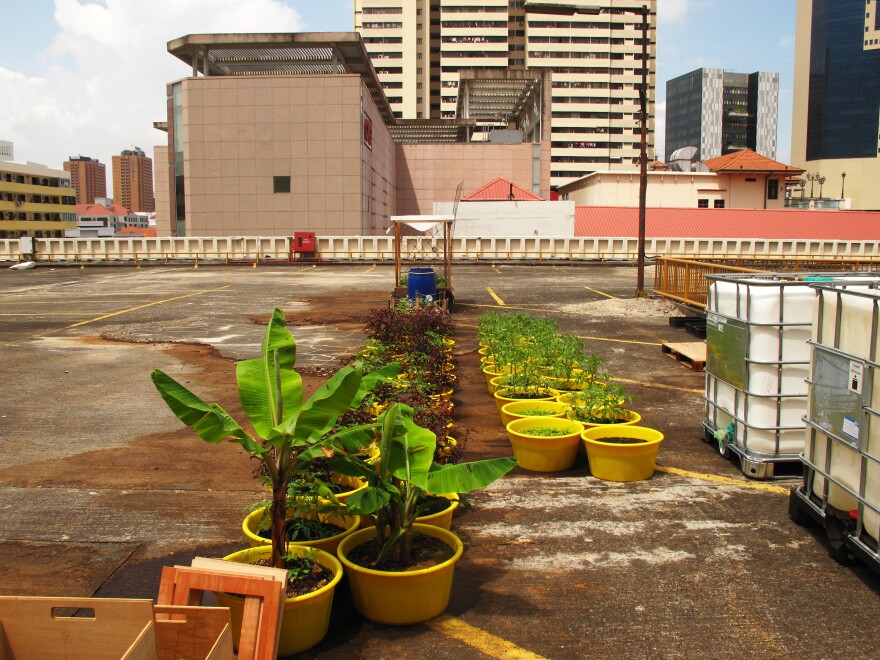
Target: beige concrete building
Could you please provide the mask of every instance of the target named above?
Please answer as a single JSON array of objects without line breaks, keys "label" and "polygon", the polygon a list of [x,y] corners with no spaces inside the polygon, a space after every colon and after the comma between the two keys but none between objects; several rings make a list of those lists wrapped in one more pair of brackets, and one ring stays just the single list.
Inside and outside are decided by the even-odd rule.
[{"label": "beige concrete building", "polygon": [[[647,53],[648,154],[653,159],[656,52],[656,0],[602,0],[558,2],[491,0],[355,0],[355,30],[361,34],[396,118],[467,119],[461,73],[491,70],[546,72],[551,81],[545,104],[551,106],[552,150],[551,186],[561,186],[594,171],[630,170],[640,162],[639,90],[642,80],[642,6],[648,6]],[[493,129],[520,128],[501,104],[493,112],[478,119],[474,139],[487,139]]]},{"label": "beige concrete building", "polygon": [[[704,162],[709,171],[701,172],[648,171],[647,206],[651,208],[784,209],[786,205],[786,179],[803,175],[803,170],[777,162],[749,150],[742,150]],[[578,207],[638,207],[640,172],[595,173],[559,189],[560,199],[573,200]]]},{"label": "beige concrete building", "polygon": [[0,239],[18,238],[24,236],[40,238],[63,237],[65,230],[76,229],[76,211],[75,192],[71,187],[70,174],[63,170],[53,169],[37,165],[0,161]]},{"label": "beige concrete building", "polygon": [[[792,163],[807,170],[808,176],[823,180],[826,199],[848,198],[851,209],[880,210],[880,63],[880,0],[797,0],[792,136]],[[835,20],[827,19],[832,11]]]},{"label": "beige concrete building", "polygon": [[453,199],[460,190],[502,176],[549,198],[550,183],[549,110],[539,99],[549,91],[549,79],[539,74],[488,74],[463,78],[475,113],[498,86],[508,90],[510,112],[524,128],[521,138],[510,145],[471,141],[476,121],[404,121],[395,118],[358,34],[348,33],[305,34],[191,35],[169,42],[169,51],[193,67],[193,76],[168,84],[168,118],[155,126],[167,132],[167,144],[157,147],[157,229],[160,236],[292,235],[296,231],[313,231],[322,235],[384,235],[391,215],[430,213],[434,200]]}]

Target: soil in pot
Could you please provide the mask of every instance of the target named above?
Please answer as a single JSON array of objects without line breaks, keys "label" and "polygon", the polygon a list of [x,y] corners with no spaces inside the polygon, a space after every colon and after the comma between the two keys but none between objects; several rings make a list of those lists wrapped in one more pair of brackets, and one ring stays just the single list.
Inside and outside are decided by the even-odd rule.
[{"label": "soil in pot", "polygon": [[454,550],[440,540],[423,534],[414,534],[412,543],[411,560],[406,566],[401,565],[389,557],[381,566],[374,566],[373,563],[377,554],[376,545],[374,541],[367,542],[352,549],[347,555],[348,560],[360,566],[380,571],[395,572],[401,572],[414,571],[429,568],[447,561],[454,555]]},{"label": "soil in pot", "polygon": [[452,502],[450,499],[441,496],[427,495],[422,495],[418,500],[416,507],[418,516],[427,516],[435,514],[445,510],[451,506]]},{"label": "soil in pot", "polygon": [[[288,571],[286,598],[291,598],[308,594],[318,590],[328,584],[334,577],[333,571],[318,562],[306,557],[293,557],[287,560],[286,567]],[[254,565],[271,567],[271,559],[260,559],[250,563]]]},{"label": "soil in pot", "polygon": [[636,444],[644,444],[649,441],[643,439],[628,437],[603,437],[599,441],[603,443],[635,445]]},{"label": "soil in pot", "polygon": [[[344,532],[345,528],[333,524],[305,518],[292,518],[287,521],[286,525],[289,535],[289,539],[291,543],[314,541],[335,536]],[[271,529],[267,528],[258,530],[257,535],[271,542]]]}]

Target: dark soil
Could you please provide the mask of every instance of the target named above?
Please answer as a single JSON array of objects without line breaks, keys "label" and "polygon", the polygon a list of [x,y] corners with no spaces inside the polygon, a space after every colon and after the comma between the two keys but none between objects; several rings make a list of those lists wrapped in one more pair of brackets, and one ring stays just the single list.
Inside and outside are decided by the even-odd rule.
[{"label": "dark soil", "polygon": [[[318,590],[330,582],[333,578],[333,571],[324,566],[319,562],[297,557],[287,561],[288,570],[294,569],[294,574],[289,572],[288,576],[286,597],[290,598],[305,595]],[[263,566],[271,566],[271,559],[262,559],[253,563]]]},{"label": "dark soil", "polygon": [[417,502],[417,512],[418,516],[426,516],[435,514],[445,510],[452,506],[452,502],[445,497],[429,495],[422,495]]},{"label": "dark soil", "polygon": [[411,557],[411,561],[405,566],[389,558],[379,567],[373,565],[378,552],[374,541],[370,541],[354,548],[347,556],[351,562],[364,567],[380,571],[397,572],[413,571],[432,567],[442,563],[452,557],[454,553],[452,548],[436,538],[421,534],[415,534],[413,538]]},{"label": "dark soil", "polygon": [[606,438],[597,439],[597,441],[604,443],[617,444],[643,444],[648,441],[640,439],[635,438],[623,437],[608,437]]}]

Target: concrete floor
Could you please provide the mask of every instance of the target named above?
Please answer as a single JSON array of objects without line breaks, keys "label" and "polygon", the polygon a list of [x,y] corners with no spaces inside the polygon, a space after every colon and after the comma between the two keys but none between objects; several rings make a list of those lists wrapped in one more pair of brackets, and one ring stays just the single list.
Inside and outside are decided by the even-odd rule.
[{"label": "concrete floor", "polygon": [[[345,588],[338,590],[330,636],[303,657],[408,658],[551,657],[879,657],[876,616],[880,578],[861,565],[843,566],[829,558],[822,534],[793,525],[787,516],[786,482],[751,482],[701,439],[703,377],[660,353],[659,341],[693,341],[683,329],[671,328],[658,302],[639,310],[609,296],[632,298],[636,271],[626,266],[514,266],[482,264],[455,267],[458,387],[454,396],[458,425],[469,430],[466,460],[511,453],[478,365],[475,334],[478,315],[502,305],[548,316],[608,361],[613,376],[627,380],[644,423],[666,433],[655,477],[637,484],[613,484],[592,478],[583,459],[564,474],[540,475],[517,469],[507,478],[469,497],[474,507],[458,515],[453,528],[465,542],[447,618],[425,625],[391,629],[365,622],[354,611]],[[237,412],[232,361],[256,355],[264,328],[259,322],[277,305],[286,311],[298,344],[298,366],[320,375],[361,343],[360,315],[386,301],[394,278],[391,266],[93,267],[0,272],[0,594],[155,597],[161,565],[184,564],[194,555],[220,556],[240,547],[242,510],[262,495],[251,474],[255,465],[233,444],[208,448],[179,424],[154,391],[148,375],[158,367],[181,379],[201,395]]]}]

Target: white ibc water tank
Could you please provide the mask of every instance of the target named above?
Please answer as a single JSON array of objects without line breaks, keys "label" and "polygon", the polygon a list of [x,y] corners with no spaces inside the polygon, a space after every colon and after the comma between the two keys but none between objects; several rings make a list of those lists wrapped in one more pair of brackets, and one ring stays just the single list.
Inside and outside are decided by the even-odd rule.
[{"label": "white ibc water tank", "polygon": [[[861,522],[865,531],[876,541],[880,539],[880,496],[880,420],[874,411],[880,411],[880,369],[875,366],[880,354],[880,313],[880,291],[864,285],[829,284],[817,286],[818,295],[813,335],[816,346],[812,369],[806,446],[804,456],[808,463],[828,474],[828,479],[817,473],[812,473],[812,492],[817,499],[845,512],[858,510],[861,502]],[[844,414],[841,428],[830,428],[833,417],[825,413],[835,401],[851,399],[857,394],[861,395],[863,410]],[[816,368],[818,355],[823,352],[837,357],[841,364],[841,377],[831,385],[822,381],[824,373]],[[816,404],[817,391],[824,385],[829,406]],[[843,371],[849,362],[849,373]]]}]

